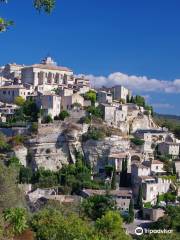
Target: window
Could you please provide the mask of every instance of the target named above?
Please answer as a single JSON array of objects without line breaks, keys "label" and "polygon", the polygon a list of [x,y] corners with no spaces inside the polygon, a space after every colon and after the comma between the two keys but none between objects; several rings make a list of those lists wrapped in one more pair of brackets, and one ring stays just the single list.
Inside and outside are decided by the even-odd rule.
[{"label": "window", "polygon": [[4,96],[6,93],[6,91],[3,91]]}]

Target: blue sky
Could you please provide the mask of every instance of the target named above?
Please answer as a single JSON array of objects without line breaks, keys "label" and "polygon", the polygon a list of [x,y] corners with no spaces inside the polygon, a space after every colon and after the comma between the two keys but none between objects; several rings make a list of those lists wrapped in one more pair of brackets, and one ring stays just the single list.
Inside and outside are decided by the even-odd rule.
[{"label": "blue sky", "polygon": [[156,111],[163,113],[175,114],[180,115],[180,73],[180,0],[86,0],[58,0],[54,11],[49,17],[45,14],[36,12],[32,6],[32,0],[10,0],[8,4],[0,5],[0,16],[15,20],[15,25],[8,32],[0,34],[0,66],[10,62],[14,62],[28,64],[36,63],[47,54],[51,54],[58,64],[70,67],[78,74],[83,73],[89,76],[96,85],[106,84],[110,85],[114,83],[122,83],[132,89],[134,93],[139,93],[146,97],[149,103],[153,104]]}]

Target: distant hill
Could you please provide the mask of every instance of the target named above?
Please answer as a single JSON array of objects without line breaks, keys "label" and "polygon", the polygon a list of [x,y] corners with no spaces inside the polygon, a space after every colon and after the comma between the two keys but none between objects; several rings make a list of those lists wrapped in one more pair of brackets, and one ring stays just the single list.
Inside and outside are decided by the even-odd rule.
[{"label": "distant hill", "polygon": [[172,115],[164,114],[155,113],[155,115],[154,113],[155,117],[167,119],[175,120],[179,120],[180,122],[180,116],[176,115]]},{"label": "distant hill", "polygon": [[180,139],[180,116],[172,115],[159,114],[155,113],[153,119],[154,117],[154,120],[159,126],[168,128],[171,131],[176,135],[176,137]]}]

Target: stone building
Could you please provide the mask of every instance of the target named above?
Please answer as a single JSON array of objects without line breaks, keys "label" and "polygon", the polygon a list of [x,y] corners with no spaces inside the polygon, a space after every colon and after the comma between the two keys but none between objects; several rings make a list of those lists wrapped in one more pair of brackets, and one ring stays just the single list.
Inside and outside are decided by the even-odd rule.
[{"label": "stone building", "polygon": [[17,105],[9,104],[4,104],[0,106],[0,110],[1,118],[3,115],[6,119],[6,120],[12,117],[17,109],[18,109],[18,106]]},{"label": "stone building", "polygon": [[21,69],[24,68],[24,65],[19,65],[15,63],[11,63],[13,64],[6,64],[4,68],[3,67],[2,76],[5,78],[14,80],[15,79],[20,79],[21,77]]},{"label": "stone building", "polygon": [[[143,164],[139,163],[135,162],[137,163],[132,164],[131,169],[131,179],[133,194],[135,198],[136,201],[138,196],[139,191],[139,187],[142,186],[143,196],[144,203],[145,202],[150,202],[155,205],[157,198],[158,193],[159,194],[167,193],[170,187],[171,181],[165,177],[156,176],[153,176],[151,171],[155,169],[157,172],[156,165],[159,165],[159,163],[155,164],[155,166],[147,166]],[[160,167],[160,172],[162,166],[157,166]]]},{"label": "stone building", "polygon": [[[167,137],[169,134],[168,132],[160,129],[139,129],[134,133],[135,137],[137,137],[145,141],[146,142],[150,142],[159,143],[165,141]],[[173,139],[172,140],[173,142]]]},{"label": "stone building", "polygon": [[164,216],[165,215],[165,211],[163,209],[159,208],[143,208],[143,219],[154,221],[157,221],[159,218]]},{"label": "stone building", "polygon": [[45,116],[49,115],[53,118],[59,115],[61,110],[61,97],[57,95],[50,92],[45,92],[42,94],[43,93],[38,93],[38,95],[34,97],[35,100],[38,107],[42,110],[42,114]]},{"label": "stone building", "polygon": [[152,175],[157,174],[162,174],[166,173],[164,170],[164,166],[163,162],[162,162],[158,160],[152,160],[144,162],[143,163],[144,165],[149,166],[151,170],[151,174],[154,174]]},{"label": "stone building", "polygon": [[41,63],[40,64],[36,64],[22,68],[21,72],[22,78],[22,83],[27,84],[33,85],[35,89],[38,86],[42,86],[38,90],[44,91],[54,89],[52,88],[58,87],[59,84],[63,84],[63,83],[67,84],[69,79],[70,81],[72,77],[72,83],[73,82],[74,82],[72,70],[66,67],[57,66],[55,62],[50,58],[52,57],[48,57],[44,59],[43,59]]},{"label": "stone building", "polygon": [[118,125],[122,122],[126,122],[125,121],[127,117],[127,111],[123,109],[122,111],[121,107],[117,108],[118,107],[108,104],[104,103],[100,105],[101,108],[103,112],[104,117],[104,121],[105,121],[110,125],[111,125],[120,126]]},{"label": "stone building", "polygon": [[120,85],[116,86],[115,85],[112,89],[112,93],[114,101],[115,100],[124,100],[126,103],[128,96],[132,95],[131,94],[130,91],[126,88]]},{"label": "stone building", "polygon": [[111,153],[108,157],[108,164],[113,166],[114,167],[115,167],[116,172],[119,173],[121,172],[122,168],[122,164],[123,160],[127,160],[128,172],[130,172],[131,160],[131,156],[129,152],[127,151],[128,152],[124,152],[120,151],[122,152],[117,152]]},{"label": "stone building", "polygon": [[[110,190],[109,194],[111,195],[116,202],[117,206],[117,208],[121,211],[128,211],[131,198],[132,198],[132,192],[131,188],[119,188],[119,190]],[[104,195],[106,194],[106,190],[101,190],[87,189],[83,189],[81,193],[82,196],[87,198],[88,197],[96,195]]]},{"label": "stone building", "polygon": [[180,152],[180,145],[179,143],[167,142],[163,142],[159,144],[158,147],[158,151],[163,155],[170,155],[174,157],[175,157],[179,156]]},{"label": "stone building", "polygon": [[31,95],[33,91],[32,89],[28,89],[26,88],[22,85],[9,85],[5,86],[1,86],[0,89],[0,101],[4,102],[5,103],[14,103],[16,98],[16,97],[20,96],[24,98],[25,100],[27,97],[27,96]]},{"label": "stone building", "polygon": [[176,175],[179,182],[180,180],[180,160],[179,160],[175,161],[174,165],[175,163],[175,167]]},{"label": "stone building", "polygon": [[90,90],[90,83],[89,79],[87,79],[83,76],[81,77],[75,78],[74,83],[74,90],[79,92],[79,94],[84,94]]},{"label": "stone building", "polygon": [[73,95],[67,96],[63,96],[62,99],[62,103],[61,103],[63,111],[64,110],[68,110],[72,109],[74,104],[80,104],[78,105],[83,107],[84,105],[84,98],[80,95],[78,94],[80,93],[74,93]]},{"label": "stone building", "polygon": [[100,103],[112,103],[112,93],[110,92],[102,91],[98,91],[97,96],[97,101]]}]

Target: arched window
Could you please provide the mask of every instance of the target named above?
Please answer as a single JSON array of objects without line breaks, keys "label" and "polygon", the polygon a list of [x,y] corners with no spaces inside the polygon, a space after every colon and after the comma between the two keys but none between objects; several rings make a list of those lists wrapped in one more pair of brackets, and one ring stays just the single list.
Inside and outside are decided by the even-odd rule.
[{"label": "arched window", "polygon": [[50,84],[52,83],[52,73],[50,72],[49,71],[47,79],[47,83]]},{"label": "arched window", "polygon": [[59,74],[57,73],[55,74],[54,83],[59,83]]},{"label": "arched window", "polygon": [[38,85],[42,85],[44,80],[44,73],[43,72],[39,72],[38,75]]}]

